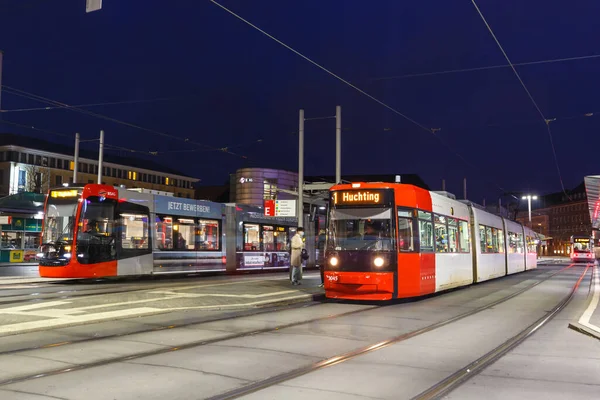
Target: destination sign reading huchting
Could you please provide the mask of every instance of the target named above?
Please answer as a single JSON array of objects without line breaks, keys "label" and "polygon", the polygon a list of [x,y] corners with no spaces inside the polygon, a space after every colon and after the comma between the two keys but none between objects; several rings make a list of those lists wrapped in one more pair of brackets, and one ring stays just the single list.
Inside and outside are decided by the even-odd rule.
[{"label": "destination sign reading huchting", "polygon": [[332,196],[334,205],[350,205],[354,204],[359,205],[379,205],[383,203],[384,199],[384,192],[380,190],[352,190],[350,191],[336,191],[332,193]]}]

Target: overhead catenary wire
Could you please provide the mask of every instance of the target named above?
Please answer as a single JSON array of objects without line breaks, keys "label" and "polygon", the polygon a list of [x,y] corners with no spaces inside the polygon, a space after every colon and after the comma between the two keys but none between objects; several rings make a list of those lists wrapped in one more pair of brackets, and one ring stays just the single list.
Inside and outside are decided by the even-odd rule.
[{"label": "overhead catenary wire", "polygon": [[[38,132],[45,133],[72,139],[74,135],[41,128],[39,128],[34,126],[1,119],[0,124],[5,124],[19,127],[34,130]],[[137,153],[152,154],[151,152],[146,152],[123,147],[110,145],[111,144],[105,144],[104,149],[116,149],[133,153]],[[98,139],[90,139],[86,140],[80,140],[80,143],[93,142],[100,140]]]},{"label": "overhead catenary wire", "polygon": [[[207,152],[222,151],[223,148],[228,149],[249,146],[254,144],[263,142],[263,139],[258,139],[253,141],[242,144],[227,146],[222,148],[206,149],[192,149],[170,150],[155,151],[151,150],[139,150],[105,143],[104,148],[145,155],[150,155],[154,156],[175,153],[186,153]],[[72,139],[74,135],[36,127],[36,126],[9,121],[5,119],[0,119],[0,124],[5,124],[19,127],[34,130],[38,132],[46,133],[67,138]],[[80,143],[97,141],[100,139],[90,139],[88,140],[81,140]]]},{"label": "overhead catenary wire", "polygon": [[378,99],[326,68],[311,59],[278,39],[242,17],[214,0],[208,0],[211,2],[263,34],[289,50],[330,75],[362,94],[398,115],[404,118],[410,122],[431,133],[430,129]]},{"label": "overhead catenary wire", "polygon": [[137,129],[156,134],[161,136],[179,140],[201,147],[225,153],[244,159],[248,159],[247,156],[235,153],[230,151],[225,147],[219,148],[191,140],[190,139],[148,128],[135,124],[83,109],[61,102],[32,93],[5,85],[0,85],[4,89],[8,89],[12,94],[53,105],[90,116],[126,126]]},{"label": "overhead catenary wire", "polygon": [[[128,104],[145,103],[163,101],[168,101],[176,98],[171,98],[167,97],[165,98],[147,99],[131,100],[108,102],[81,104],[69,106],[50,106],[46,107],[24,108],[16,109],[0,110],[0,113],[25,112],[36,111],[44,111],[60,109],[91,107],[113,105],[121,105]],[[9,89],[8,94],[15,94],[17,93],[12,93]]]},{"label": "overhead catenary wire", "polygon": [[[353,89],[389,110],[398,115],[425,131],[433,135],[446,147],[469,166],[476,168],[474,165],[469,162],[449,145],[438,135],[435,133],[440,129],[436,128],[435,129],[429,128],[375,97],[316,62],[275,37],[226,7],[214,0],[208,0],[212,3],[228,13],[251,27],[287,49],[310,63]],[[506,190],[496,183],[489,182],[504,192]]]},{"label": "overhead catenary wire", "polygon": [[475,0],[471,0],[477,12],[486,26],[488,30],[516,76],[525,91],[541,117],[546,127],[548,134],[554,159],[558,174],[561,187],[564,193],[570,198],[565,188],[557,157],[550,126],[551,120],[547,119],[520,76],[514,65],[513,65],[504,49],[497,38],[488,22],[478,6]]},{"label": "overhead catenary wire", "polygon": [[[375,78],[370,78],[370,81],[378,81],[424,77],[460,73],[473,72],[486,70],[510,68],[511,64],[501,64],[499,65],[486,66],[478,67],[457,69],[419,73],[391,76]],[[514,66],[525,66],[564,62],[600,58],[600,54],[595,55],[579,56],[565,58],[541,60],[535,61],[516,63],[512,64]]]}]

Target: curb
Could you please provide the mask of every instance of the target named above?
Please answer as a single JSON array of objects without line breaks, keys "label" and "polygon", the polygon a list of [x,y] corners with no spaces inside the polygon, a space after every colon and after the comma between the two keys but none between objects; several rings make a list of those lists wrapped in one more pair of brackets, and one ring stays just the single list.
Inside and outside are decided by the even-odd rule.
[{"label": "curb", "polygon": [[572,323],[569,323],[568,327],[573,330],[586,335],[594,338],[600,340],[600,332],[597,331],[584,326],[576,322]]}]

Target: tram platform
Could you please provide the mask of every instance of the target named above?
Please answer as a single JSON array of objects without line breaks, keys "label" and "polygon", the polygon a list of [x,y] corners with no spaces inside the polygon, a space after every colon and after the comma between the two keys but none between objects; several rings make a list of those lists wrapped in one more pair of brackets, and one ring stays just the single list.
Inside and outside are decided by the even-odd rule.
[{"label": "tram platform", "polygon": [[584,334],[594,337],[600,340],[600,269],[597,261],[596,260],[593,270],[593,277],[590,282],[589,288],[587,288],[588,298],[588,305],[575,322],[570,322],[569,327]]},{"label": "tram platform", "polygon": [[160,325],[169,321],[168,326],[178,321],[187,323],[200,322],[222,315],[260,308],[279,307],[297,303],[324,300],[324,290],[319,286],[321,282],[319,272],[304,271],[302,286],[292,286],[287,273],[179,278],[175,279],[135,279],[111,281],[71,280],[47,282],[34,280],[0,279],[0,315],[0,336],[12,335],[45,330],[73,327],[83,329],[82,325],[90,325],[89,330],[98,330],[102,324],[102,332],[124,329],[136,325]]}]

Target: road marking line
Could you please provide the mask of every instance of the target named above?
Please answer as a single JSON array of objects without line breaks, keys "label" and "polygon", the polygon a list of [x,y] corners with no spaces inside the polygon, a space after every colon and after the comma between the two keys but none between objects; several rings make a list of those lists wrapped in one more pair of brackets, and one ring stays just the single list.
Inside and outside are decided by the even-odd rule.
[{"label": "road marking line", "polygon": [[[151,294],[158,294],[170,296],[175,299],[180,298],[188,298],[211,297],[241,298],[257,298],[266,297],[297,292],[296,290],[283,290],[285,291],[271,292],[259,294],[236,294],[214,293],[179,293],[171,291],[161,291],[151,292]],[[162,300],[159,297],[158,300]],[[152,301],[151,299],[146,301]]]},{"label": "road marking line", "polygon": [[158,314],[162,314],[175,311],[196,310],[218,310],[234,308],[241,308],[291,300],[306,299],[312,298],[313,294],[300,294],[302,295],[291,296],[274,299],[261,300],[244,303],[203,306],[179,307],[167,308],[161,309],[149,307],[138,308],[74,316],[68,315],[64,315],[57,319],[33,321],[6,325],[0,325],[0,334],[15,333],[22,333],[30,331],[43,330],[74,325],[80,325],[84,323],[99,322],[109,320],[116,320],[134,316],[139,317]]},{"label": "road marking line", "polygon": [[594,264],[594,294],[591,302],[588,307],[582,315],[579,320],[579,324],[583,325],[600,333],[600,327],[590,323],[590,320],[597,307],[600,300],[600,278],[598,274],[598,268],[597,264]]}]

